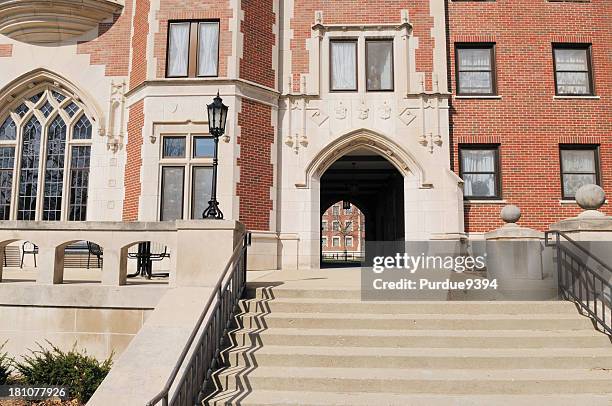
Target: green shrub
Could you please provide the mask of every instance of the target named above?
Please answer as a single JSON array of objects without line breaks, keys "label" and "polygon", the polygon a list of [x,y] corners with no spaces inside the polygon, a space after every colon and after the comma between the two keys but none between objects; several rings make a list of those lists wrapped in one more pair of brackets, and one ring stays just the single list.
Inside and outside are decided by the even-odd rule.
[{"label": "green shrub", "polygon": [[9,378],[10,374],[10,359],[5,351],[3,353],[3,349],[7,342],[4,342],[0,347],[0,385],[6,385]]},{"label": "green shrub", "polygon": [[75,344],[71,350],[66,353],[47,341],[50,348],[46,348],[37,343],[39,350],[30,350],[30,354],[24,356],[22,360],[14,362],[15,369],[22,375],[25,384],[33,385],[38,384],[64,386],[70,389],[70,397],[75,398],[84,403],[88,401],[110,370],[112,363],[112,356],[101,363],[96,359],[84,353],[78,352]]}]

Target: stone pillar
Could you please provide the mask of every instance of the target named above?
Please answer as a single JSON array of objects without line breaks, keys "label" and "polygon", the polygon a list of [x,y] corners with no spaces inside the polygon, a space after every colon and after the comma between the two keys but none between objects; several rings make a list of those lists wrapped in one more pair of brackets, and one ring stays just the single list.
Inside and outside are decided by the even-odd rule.
[{"label": "stone pillar", "polygon": [[596,185],[585,185],[578,190],[576,194],[576,202],[584,211],[575,217],[560,221],[551,225],[549,230],[562,232],[575,241],[605,241],[612,242],[612,216],[608,216],[599,210],[605,203],[606,199],[605,193],[603,189]]},{"label": "stone pillar", "polygon": [[128,248],[110,247],[104,247],[104,257],[102,271],[102,285],[120,286],[125,285],[127,280],[127,258]]},{"label": "stone pillar", "polygon": [[497,279],[501,298],[527,300],[552,299],[557,297],[556,276],[552,271],[552,259],[549,252],[544,249],[543,241],[544,237],[543,233],[530,228],[522,227],[517,224],[521,216],[521,211],[517,206],[507,205],[501,211],[501,218],[507,224],[495,230],[485,234],[487,259],[487,267],[489,279]]},{"label": "stone pillar", "polygon": [[37,259],[38,274],[37,283],[42,284],[60,284],[63,282],[64,266],[64,254],[65,256],[64,246],[55,246],[55,244],[46,244],[42,243],[38,245],[39,253]]},{"label": "stone pillar", "polygon": [[240,237],[245,231],[244,225],[235,221],[213,220],[196,220],[194,221],[177,221],[176,280],[176,286],[208,286],[213,287],[217,282],[229,260]]}]

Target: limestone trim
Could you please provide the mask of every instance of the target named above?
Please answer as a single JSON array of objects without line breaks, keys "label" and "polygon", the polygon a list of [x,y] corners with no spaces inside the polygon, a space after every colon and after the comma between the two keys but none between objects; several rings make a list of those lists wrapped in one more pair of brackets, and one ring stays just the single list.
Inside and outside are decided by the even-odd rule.
[{"label": "limestone trim", "polygon": [[124,7],[123,0],[80,0],[76,2],[72,0],[5,0],[0,2],[0,33],[18,41],[34,44],[45,44],[61,42],[80,35],[97,27],[99,23],[120,12]]},{"label": "limestone trim", "polygon": [[305,176],[304,180],[295,184],[296,188],[310,188],[310,183],[312,178],[320,178],[327,169],[339,158],[355,150],[365,148],[377,153],[389,160],[404,177],[409,176],[416,176],[421,185],[425,177],[425,173],[423,168],[413,156],[387,137],[371,130],[365,129],[359,129],[348,133],[340,137],[330,144],[318,154],[314,158],[306,167]]},{"label": "limestone trim", "polygon": [[[72,98],[80,101],[87,116],[91,118],[97,127],[99,134],[103,135],[105,133],[104,116],[103,111],[93,97],[68,80],[57,74],[43,68],[39,68],[17,78],[0,90],[0,94],[5,96],[0,101],[0,105],[5,106],[6,110],[12,106],[13,102],[17,100],[25,94],[32,92],[34,88],[41,87],[45,85],[49,85],[70,94]],[[7,111],[1,110],[0,116],[4,116]]]}]

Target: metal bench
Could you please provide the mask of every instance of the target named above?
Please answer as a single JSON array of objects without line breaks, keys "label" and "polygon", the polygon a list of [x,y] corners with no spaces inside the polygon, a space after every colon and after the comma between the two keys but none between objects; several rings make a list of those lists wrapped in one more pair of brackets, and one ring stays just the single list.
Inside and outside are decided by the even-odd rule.
[{"label": "metal bench", "polygon": [[96,257],[97,263],[97,267],[101,269],[103,257],[103,249],[98,245],[92,242],[88,241],[81,241],[76,243],[69,245],[65,248],[65,255],[76,254],[80,254],[87,253],[87,269],[89,269],[92,256]]}]

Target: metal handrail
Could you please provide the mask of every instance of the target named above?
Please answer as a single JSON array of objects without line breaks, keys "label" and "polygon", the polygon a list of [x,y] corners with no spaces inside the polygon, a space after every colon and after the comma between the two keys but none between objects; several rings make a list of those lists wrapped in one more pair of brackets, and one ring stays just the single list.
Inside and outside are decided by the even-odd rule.
[{"label": "metal handrail", "polygon": [[[558,287],[561,295],[564,299],[572,301],[578,305],[582,311],[594,320],[596,326],[600,326],[606,334],[612,335],[612,298],[605,295],[612,296],[612,268],[605,263],[597,256],[590,252],[584,247],[564,233],[559,231],[546,231],[545,236],[545,247],[556,247],[557,255]],[[608,279],[604,278],[601,274],[590,267],[579,257],[561,244],[561,237],[599,265],[601,269],[609,273]],[[554,241],[548,236],[555,235]]]},{"label": "metal handrail", "polygon": [[[204,321],[210,312],[210,317],[200,335],[196,346],[175,391],[171,404],[176,404],[177,396],[184,394],[184,386],[189,378],[191,385],[197,385],[201,388],[210,375],[215,366],[224,333],[228,320],[224,323],[220,320],[216,320],[217,315],[216,311],[221,309],[222,304],[228,304],[223,294],[233,288],[235,295],[230,302],[232,309],[225,316],[230,319],[233,313],[233,309],[241,295],[246,283],[246,260],[247,248],[251,242],[251,234],[247,232],[240,237],[241,242],[234,250],[218,281],[213,289],[213,293],[208,300],[186,344],[163,389],[145,405],[150,406],[157,405],[161,400],[163,406],[169,406],[169,393],[187,356],[192,348]],[[202,348],[206,338],[208,344],[214,344],[214,350],[210,365],[198,365],[198,372],[206,368],[203,382],[193,382],[193,374],[192,367],[198,356],[198,347]],[[211,327],[218,329],[215,340],[210,340],[209,331]],[[195,401],[188,402],[186,398],[181,404],[188,404],[193,405]],[[211,308],[215,299],[217,299],[212,313]],[[235,276],[239,283],[233,283]],[[213,327],[212,320],[217,321]],[[233,272],[229,278],[230,270]],[[196,373],[196,377],[200,374]]]}]

